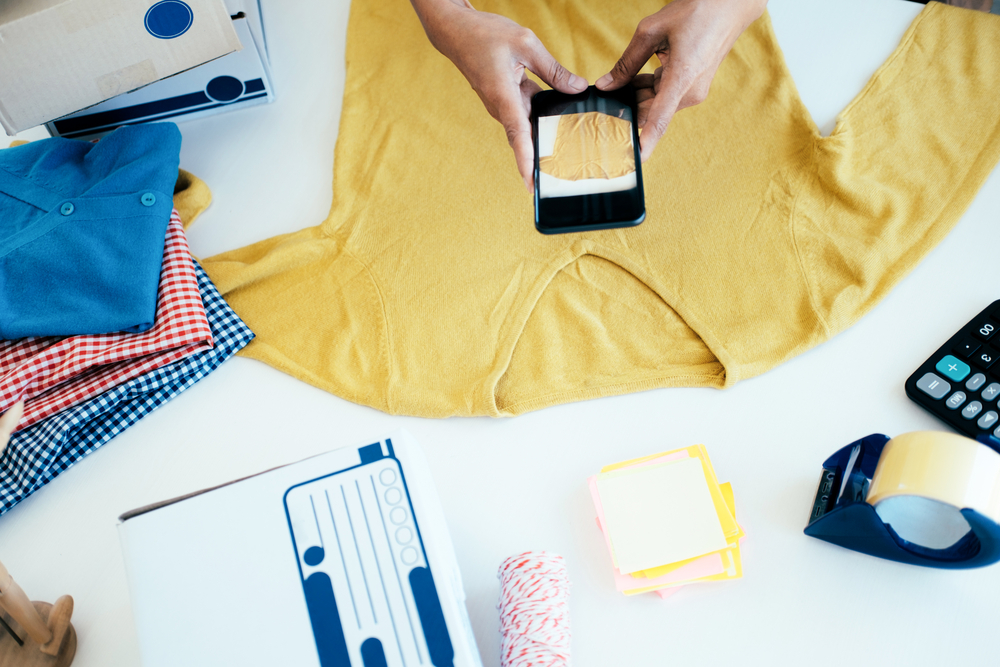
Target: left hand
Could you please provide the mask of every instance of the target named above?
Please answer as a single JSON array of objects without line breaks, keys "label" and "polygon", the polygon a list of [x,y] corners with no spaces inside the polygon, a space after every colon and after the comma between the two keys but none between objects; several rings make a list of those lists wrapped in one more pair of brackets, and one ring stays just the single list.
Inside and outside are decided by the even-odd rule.
[{"label": "left hand", "polygon": [[945,4],[990,13],[992,8],[993,0],[944,0]]},{"label": "left hand", "polygon": [[475,10],[464,0],[412,0],[432,44],[455,64],[479,96],[489,114],[502,125],[514,154],[518,169],[529,192],[533,190],[534,153],[530,121],[531,98],[542,89],[527,76],[528,70],[554,89],[567,93],[580,93],[588,87],[585,79],[570,72],[553,57],[533,32],[502,16]]}]

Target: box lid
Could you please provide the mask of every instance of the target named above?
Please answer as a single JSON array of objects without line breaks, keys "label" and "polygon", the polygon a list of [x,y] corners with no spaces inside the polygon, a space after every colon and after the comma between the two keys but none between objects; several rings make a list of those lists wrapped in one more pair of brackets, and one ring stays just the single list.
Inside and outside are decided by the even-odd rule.
[{"label": "box lid", "polygon": [[0,123],[9,135],[79,110],[241,49],[240,42],[233,28],[224,0],[163,0],[151,3],[122,0],[10,0],[0,4],[0,77]]}]

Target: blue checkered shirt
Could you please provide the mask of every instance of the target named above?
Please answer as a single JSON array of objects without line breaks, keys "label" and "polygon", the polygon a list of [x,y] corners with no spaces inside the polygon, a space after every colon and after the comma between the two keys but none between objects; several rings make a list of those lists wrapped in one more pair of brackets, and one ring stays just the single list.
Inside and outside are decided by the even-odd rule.
[{"label": "blue checkered shirt", "polygon": [[6,449],[0,457],[0,516],[19,502],[52,480],[80,459],[100,447],[144,416],[206,376],[251,341],[254,335],[224,300],[201,266],[195,263],[199,286],[214,340],[214,347],[128,381],[90,400],[70,408],[13,435]]}]

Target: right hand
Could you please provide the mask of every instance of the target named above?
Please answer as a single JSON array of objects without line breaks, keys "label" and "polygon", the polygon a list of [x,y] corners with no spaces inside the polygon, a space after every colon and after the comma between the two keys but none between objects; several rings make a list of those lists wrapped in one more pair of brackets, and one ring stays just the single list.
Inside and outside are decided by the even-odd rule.
[{"label": "right hand", "polygon": [[[675,0],[654,14],[643,19],[639,24],[631,41],[611,71],[598,79],[595,85],[602,90],[616,90],[631,81],[635,86],[639,106],[637,122],[642,131],[640,141],[642,162],[647,160],[676,112],[698,104],[706,99],[716,71],[742,32],[763,13],[767,0]],[[653,55],[657,56],[661,64],[654,75],[636,75]]]},{"label": "right hand", "polygon": [[530,123],[531,97],[542,89],[526,75],[530,70],[550,87],[565,93],[580,93],[588,87],[586,80],[568,71],[546,49],[533,32],[502,16],[477,11],[465,2],[460,5],[449,0],[413,0],[414,6],[433,45],[454,63],[469,82],[492,117],[501,123],[514,154],[518,169],[529,192],[533,191],[534,153]]},{"label": "right hand", "polygon": [[4,450],[9,440],[9,438],[17,426],[23,414],[23,401],[19,401],[8,409],[0,418],[0,453]]}]

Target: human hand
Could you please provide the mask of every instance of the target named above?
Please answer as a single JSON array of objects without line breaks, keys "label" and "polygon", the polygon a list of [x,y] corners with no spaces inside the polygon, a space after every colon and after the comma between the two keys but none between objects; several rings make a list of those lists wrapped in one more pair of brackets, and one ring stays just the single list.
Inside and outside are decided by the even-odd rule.
[{"label": "human hand", "polygon": [[[706,99],[713,78],[720,64],[742,32],[763,13],[767,0],[676,0],[656,13],[640,21],[633,38],[611,71],[597,80],[595,85],[602,90],[616,90],[632,80],[635,87],[639,107],[637,122],[642,130],[640,141],[642,162],[647,160],[667,128],[675,112],[700,103]],[[635,75],[655,53],[661,64],[654,74]]]},{"label": "human hand", "polygon": [[6,446],[10,437],[20,420],[23,414],[23,401],[19,402],[10,407],[7,411],[0,416],[0,453],[2,453]]},{"label": "human hand", "polygon": [[990,13],[992,8],[993,0],[944,0],[945,4],[981,11],[986,13]]},{"label": "human hand", "polygon": [[534,155],[530,122],[531,98],[542,89],[526,75],[530,70],[550,87],[565,93],[578,93],[588,88],[586,80],[570,72],[551,55],[533,32],[502,16],[474,10],[468,3],[449,0],[411,0],[433,45],[452,61],[469,82],[492,117],[501,123],[514,154],[518,169],[529,192],[533,191],[533,169]]}]

